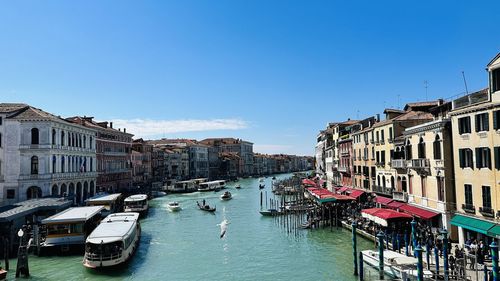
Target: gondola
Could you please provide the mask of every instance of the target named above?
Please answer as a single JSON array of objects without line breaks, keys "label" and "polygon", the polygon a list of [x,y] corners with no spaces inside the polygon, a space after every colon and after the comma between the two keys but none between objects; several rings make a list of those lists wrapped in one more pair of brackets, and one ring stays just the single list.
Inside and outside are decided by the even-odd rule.
[{"label": "gondola", "polygon": [[265,188],[265,184],[260,184],[259,187],[259,189],[264,189]]},{"label": "gondola", "polygon": [[214,212],[216,211],[216,207],[211,208],[210,206],[206,204],[207,205],[202,205],[197,201],[198,208],[201,210],[213,213]]}]

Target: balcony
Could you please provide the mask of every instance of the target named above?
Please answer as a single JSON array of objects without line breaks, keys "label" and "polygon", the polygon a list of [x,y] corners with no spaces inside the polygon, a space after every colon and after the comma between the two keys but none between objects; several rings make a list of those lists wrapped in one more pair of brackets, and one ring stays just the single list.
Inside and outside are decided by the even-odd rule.
[{"label": "balcony", "polygon": [[386,187],[374,185],[372,187],[372,191],[378,193],[387,195],[392,196],[393,192],[393,189],[389,187]]},{"label": "balcony", "polygon": [[408,202],[408,193],[406,192],[395,191],[391,194],[393,195],[393,200],[401,201],[404,202]]},{"label": "balcony", "polygon": [[430,167],[430,163],[429,159],[424,158],[422,159],[416,159],[408,160],[407,165],[409,168],[416,169],[429,169]]},{"label": "balcony", "polygon": [[340,172],[347,173],[349,172],[347,167],[338,167],[338,171]]},{"label": "balcony", "polygon": [[472,214],[475,214],[476,212],[474,205],[470,204],[462,204],[462,208],[464,212]]},{"label": "balcony", "polygon": [[392,168],[399,169],[405,169],[407,167],[405,159],[393,159],[392,161],[391,159],[391,164]]},{"label": "balcony", "polygon": [[489,207],[479,207],[479,211],[483,216],[488,217],[494,218],[495,214],[493,209]]},{"label": "balcony", "polygon": [[388,140],[388,144],[389,142],[390,144],[394,142],[394,139],[393,138],[389,138]]},{"label": "balcony", "polygon": [[375,166],[381,167],[385,166],[385,162],[377,162],[376,161]]}]

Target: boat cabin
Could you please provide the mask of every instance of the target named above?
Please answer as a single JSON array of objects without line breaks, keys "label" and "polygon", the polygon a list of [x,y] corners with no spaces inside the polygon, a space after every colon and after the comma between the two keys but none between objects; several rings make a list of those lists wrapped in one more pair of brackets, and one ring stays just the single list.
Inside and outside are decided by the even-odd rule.
[{"label": "boat cabin", "polygon": [[144,213],[148,211],[148,199],[147,195],[143,194],[135,194],[137,195],[132,195],[128,197],[124,200],[124,212],[135,212]]},{"label": "boat cabin", "polygon": [[212,181],[200,183],[198,189],[198,191],[210,191],[219,190],[225,188],[225,184],[226,184],[225,180],[215,180],[217,181]]},{"label": "boat cabin", "polygon": [[86,200],[86,205],[89,206],[104,206],[103,216],[106,216],[112,213],[118,212],[122,210],[123,202],[123,198],[121,193],[116,193],[114,194],[99,194],[93,197]]}]

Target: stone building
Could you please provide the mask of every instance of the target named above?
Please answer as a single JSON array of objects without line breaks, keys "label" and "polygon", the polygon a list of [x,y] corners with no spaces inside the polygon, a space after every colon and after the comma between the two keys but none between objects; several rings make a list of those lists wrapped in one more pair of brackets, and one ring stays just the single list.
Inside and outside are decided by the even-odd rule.
[{"label": "stone building", "polygon": [[[253,143],[241,139],[229,138],[208,138],[210,139],[205,139],[199,142],[205,145],[209,146],[209,165],[212,169],[216,167],[215,163],[217,163],[216,156],[219,157],[219,154],[227,152],[232,153],[236,153],[239,157],[240,160],[238,170],[238,176],[248,176],[252,175],[254,170],[253,167],[254,156],[253,151]],[[212,174],[210,178],[213,178]]]}]

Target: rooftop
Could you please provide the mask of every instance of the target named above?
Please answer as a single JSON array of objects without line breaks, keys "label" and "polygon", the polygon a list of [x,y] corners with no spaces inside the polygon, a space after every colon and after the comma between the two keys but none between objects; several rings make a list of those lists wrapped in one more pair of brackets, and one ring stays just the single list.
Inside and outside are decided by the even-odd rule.
[{"label": "rooftop", "polygon": [[71,201],[60,198],[42,198],[40,199],[33,199],[17,203],[0,208],[0,222],[11,221],[15,219],[20,218],[38,211],[47,210],[59,210],[68,208],[72,203]]},{"label": "rooftop", "polygon": [[100,213],[104,208],[103,206],[88,206],[86,207],[76,207],[70,208],[66,210],[43,220],[42,221],[43,224],[55,223],[68,222],[75,222],[86,221],[96,215]]}]

